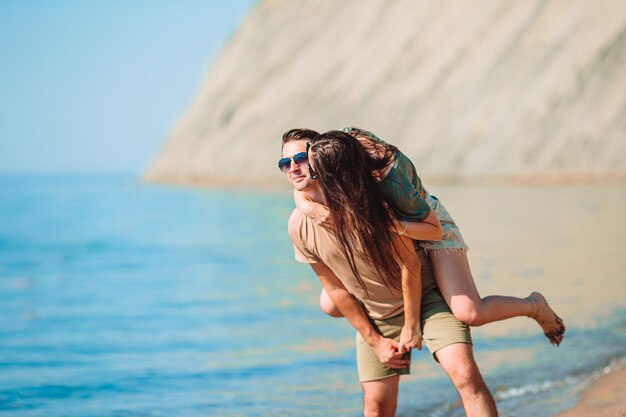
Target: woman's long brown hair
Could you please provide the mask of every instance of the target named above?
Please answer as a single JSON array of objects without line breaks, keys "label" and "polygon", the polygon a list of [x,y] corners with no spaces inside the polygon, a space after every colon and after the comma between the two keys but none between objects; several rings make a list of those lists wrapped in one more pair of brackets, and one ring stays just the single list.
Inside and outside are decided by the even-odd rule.
[{"label": "woman's long brown hair", "polygon": [[366,152],[371,158],[368,162],[371,172],[382,169],[388,165],[395,157],[398,148],[384,141],[371,132],[360,128],[351,126],[341,130],[346,133],[347,133],[357,139]]},{"label": "woman's long brown hair", "polygon": [[376,163],[365,151],[357,139],[346,133],[335,130],[318,135],[311,143],[309,157],[332,216],[339,245],[360,285],[367,291],[366,287],[358,272],[354,259],[356,254],[363,257],[364,261],[376,270],[387,288],[401,290],[401,280],[397,254],[392,239],[393,216],[386,206],[377,184],[371,173],[371,169]]}]

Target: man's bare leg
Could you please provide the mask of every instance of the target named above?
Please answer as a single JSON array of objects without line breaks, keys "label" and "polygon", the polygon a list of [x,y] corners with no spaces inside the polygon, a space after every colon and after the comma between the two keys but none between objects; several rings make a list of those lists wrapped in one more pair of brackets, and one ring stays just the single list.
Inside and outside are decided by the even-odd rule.
[{"label": "man's bare leg", "polygon": [[457,343],[444,347],[436,352],[437,358],[444,370],[448,375],[455,386],[460,395],[465,411],[467,417],[497,417],[497,409],[493,398],[481,375],[473,356],[472,347],[470,344],[462,343]]},{"label": "man's bare leg", "polygon": [[400,376],[395,376],[375,381],[361,382],[364,394],[364,417],[394,417],[397,405],[399,382]]}]

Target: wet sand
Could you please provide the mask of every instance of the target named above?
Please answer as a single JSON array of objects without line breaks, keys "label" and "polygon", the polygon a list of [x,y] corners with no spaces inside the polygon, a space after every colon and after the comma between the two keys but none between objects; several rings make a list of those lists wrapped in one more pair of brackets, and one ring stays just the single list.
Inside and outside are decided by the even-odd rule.
[{"label": "wet sand", "polygon": [[601,377],[593,383],[591,387],[585,390],[582,394],[578,403],[571,409],[553,416],[556,417],[586,417],[590,416],[599,417],[626,417],[626,368],[622,368],[613,370],[609,373]]}]

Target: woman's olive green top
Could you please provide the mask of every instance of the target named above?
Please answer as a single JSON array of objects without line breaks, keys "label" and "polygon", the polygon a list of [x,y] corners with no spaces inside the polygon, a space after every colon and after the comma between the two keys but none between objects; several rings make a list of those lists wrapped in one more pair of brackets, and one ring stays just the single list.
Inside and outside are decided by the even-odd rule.
[{"label": "woman's olive green top", "polygon": [[423,188],[421,180],[417,174],[415,167],[408,157],[398,150],[395,154],[395,159],[392,167],[385,178],[379,184],[379,186],[384,198],[392,207],[400,220],[416,222],[424,221],[430,212],[430,207],[426,201],[422,198],[423,192]]}]

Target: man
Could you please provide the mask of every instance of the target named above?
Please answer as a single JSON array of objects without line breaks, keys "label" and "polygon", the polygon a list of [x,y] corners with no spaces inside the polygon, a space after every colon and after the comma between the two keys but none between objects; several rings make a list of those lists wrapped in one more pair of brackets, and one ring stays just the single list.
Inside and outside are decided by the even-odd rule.
[{"label": "man", "polygon": [[[350,264],[338,245],[333,233],[315,223],[296,209],[289,220],[289,232],[293,243],[297,261],[310,264],[333,302],[342,314],[357,330],[357,357],[359,376],[364,394],[364,416],[393,416],[396,409],[400,374],[409,373],[410,357],[403,356],[404,344],[396,342],[404,325],[404,308],[410,313],[410,307],[399,293],[380,286],[378,272],[366,269],[368,264],[355,255],[360,277],[371,290],[366,293],[352,271]],[[471,340],[468,327],[455,318],[435,287],[434,280],[426,257],[422,253],[420,259],[410,244],[409,255],[413,259],[408,264],[414,268],[422,266],[422,291],[421,316],[424,342],[457,388],[468,416],[496,416],[497,412],[494,401],[481,376],[472,354]],[[294,129],[283,135],[282,169],[295,189],[304,193],[312,201],[322,204],[326,203],[316,179],[311,176],[307,156],[307,142],[316,137],[316,132],[304,129]],[[419,341],[409,347],[421,347]]]}]

